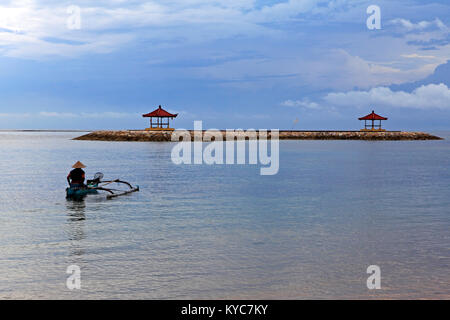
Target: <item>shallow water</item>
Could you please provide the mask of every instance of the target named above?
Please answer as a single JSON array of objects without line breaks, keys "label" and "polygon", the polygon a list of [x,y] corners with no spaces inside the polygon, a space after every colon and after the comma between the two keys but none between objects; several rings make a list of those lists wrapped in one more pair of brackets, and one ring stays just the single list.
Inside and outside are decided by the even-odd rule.
[{"label": "shallow water", "polygon": [[[259,176],[259,166],[249,165],[241,166],[175,165],[170,161],[171,143],[92,142],[69,140],[80,133],[3,133],[0,138],[0,298],[18,298],[93,299],[97,298],[176,299],[255,298],[278,299],[327,298],[450,298],[450,133],[439,133],[446,141],[367,142],[363,141],[280,141],[280,172],[274,176]],[[66,175],[75,160],[85,162],[88,177],[101,170],[107,178],[121,178],[141,187],[141,192],[111,200],[93,196],[81,202],[66,201],[65,197]],[[381,290],[368,290],[366,285],[368,265],[378,265],[381,269]],[[68,290],[66,268],[74,264],[81,267],[81,290]]]}]

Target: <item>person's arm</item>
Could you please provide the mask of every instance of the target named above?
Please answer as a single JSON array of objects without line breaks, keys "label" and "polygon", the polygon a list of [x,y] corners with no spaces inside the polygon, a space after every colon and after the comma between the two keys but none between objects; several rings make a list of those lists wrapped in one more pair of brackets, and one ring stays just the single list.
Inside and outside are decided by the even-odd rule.
[{"label": "person's arm", "polygon": [[70,186],[70,175],[71,177],[70,172],[67,177],[67,181]]}]

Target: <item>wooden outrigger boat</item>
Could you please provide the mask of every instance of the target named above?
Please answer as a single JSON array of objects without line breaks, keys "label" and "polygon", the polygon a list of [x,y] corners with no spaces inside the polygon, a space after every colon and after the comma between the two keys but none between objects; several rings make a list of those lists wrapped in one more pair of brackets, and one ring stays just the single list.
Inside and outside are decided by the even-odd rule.
[{"label": "wooden outrigger boat", "polygon": [[[83,186],[72,186],[66,189],[66,198],[71,199],[81,199],[91,194],[99,194],[99,191],[103,191],[107,192],[106,198],[109,199],[115,198],[124,195],[139,191],[139,186],[133,186],[129,183],[120,179],[103,181],[101,179],[103,178],[103,174],[99,172],[100,173],[96,173],[93,180],[88,180],[87,185]],[[117,183],[118,184],[125,185],[129,188],[125,190],[110,188],[104,187],[113,183]]]}]

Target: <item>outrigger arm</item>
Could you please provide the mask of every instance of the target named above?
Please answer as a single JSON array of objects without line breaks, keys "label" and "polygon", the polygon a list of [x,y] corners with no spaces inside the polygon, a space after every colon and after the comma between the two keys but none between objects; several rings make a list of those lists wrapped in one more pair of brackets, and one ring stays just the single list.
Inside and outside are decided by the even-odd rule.
[{"label": "outrigger arm", "polygon": [[[98,182],[104,184],[100,187],[93,187],[89,189],[92,189],[106,191],[110,193],[111,194],[107,195],[107,199],[111,199],[120,196],[128,194],[139,191],[139,186],[134,187],[129,183],[128,182],[117,179],[116,180],[100,181]],[[131,190],[124,191],[113,189],[108,188],[104,188],[105,185],[111,184],[112,183],[119,183],[126,184],[130,189]],[[114,191],[122,191],[119,193],[114,193]]]}]

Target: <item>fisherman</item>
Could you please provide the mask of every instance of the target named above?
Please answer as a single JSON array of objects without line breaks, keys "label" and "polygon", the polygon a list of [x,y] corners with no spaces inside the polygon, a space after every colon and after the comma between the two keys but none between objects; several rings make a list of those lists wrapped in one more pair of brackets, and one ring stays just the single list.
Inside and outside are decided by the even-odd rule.
[{"label": "fisherman", "polygon": [[85,172],[82,169],[87,167],[84,164],[79,161],[78,161],[71,167],[74,168],[69,174],[67,177],[67,180],[71,188],[72,187],[84,187],[85,176]]}]

